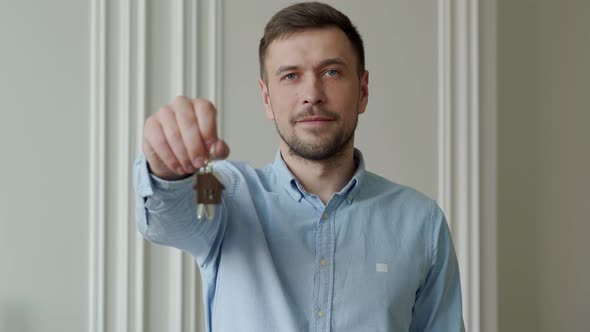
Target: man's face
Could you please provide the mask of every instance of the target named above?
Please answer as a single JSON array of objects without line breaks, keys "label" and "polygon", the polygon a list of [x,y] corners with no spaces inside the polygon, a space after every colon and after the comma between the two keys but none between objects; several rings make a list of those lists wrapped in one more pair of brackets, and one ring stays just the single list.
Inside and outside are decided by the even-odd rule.
[{"label": "man's face", "polygon": [[288,145],[292,153],[308,160],[324,160],[338,155],[343,149],[352,145],[359,114],[365,111],[368,99],[368,74],[366,70],[359,78],[357,58],[350,42],[342,31],[336,28],[325,28],[308,30],[293,34],[286,38],[274,40],[267,49],[265,62],[266,82],[259,80],[267,117],[273,120],[284,143]]}]

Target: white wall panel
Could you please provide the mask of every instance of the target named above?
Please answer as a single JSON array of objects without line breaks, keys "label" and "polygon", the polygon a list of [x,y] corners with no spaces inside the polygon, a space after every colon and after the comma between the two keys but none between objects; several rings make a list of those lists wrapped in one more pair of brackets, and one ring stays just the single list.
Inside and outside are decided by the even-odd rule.
[{"label": "white wall panel", "polygon": [[135,230],[133,218],[133,196],[131,188],[131,164],[136,154],[145,111],[145,1],[104,1],[93,1],[89,12],[91,25],[90,40],[91,53],[89,70],[90,74],[90,150],[89,251],[89,270],[88,331],[143,331],[144,317],[144,242]]}]

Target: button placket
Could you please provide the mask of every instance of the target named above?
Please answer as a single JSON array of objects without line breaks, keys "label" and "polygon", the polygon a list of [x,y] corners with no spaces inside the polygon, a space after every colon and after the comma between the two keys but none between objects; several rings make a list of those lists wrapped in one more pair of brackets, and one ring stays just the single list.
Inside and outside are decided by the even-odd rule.
[{"label": "button placket", "polygon": [[333,244],[333,226],[329,221],[331,220],[332,212],[325,209],[320,216],[317,228],[318,235],[316,239],[317,253],[316,260],[317,258],[316,272],[318,277],[317,281],[315,309],[316,325],[316,331],[327,331],[329,328],[329,313],[331,306],[331,290],[333,286],[331,262],[332,258]]}]

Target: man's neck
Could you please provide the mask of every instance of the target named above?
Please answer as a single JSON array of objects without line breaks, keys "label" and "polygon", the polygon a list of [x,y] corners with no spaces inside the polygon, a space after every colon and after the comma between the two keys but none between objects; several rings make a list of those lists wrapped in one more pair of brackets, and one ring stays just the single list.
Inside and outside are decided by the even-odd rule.
[{"label": "man's neck", "polygon": [[282,157],[289,169],[299,181],[302,186],[310,193],[317,195],[325,205],[335,192],[339,192],[350,180],[354,174],[356,167],[354,159],[354,149],[352,144],[348,146],[337,156],[328,160],[323,160],[317,161],[305,159],[290,152],[290,148],[282,141],[280,147]]}]

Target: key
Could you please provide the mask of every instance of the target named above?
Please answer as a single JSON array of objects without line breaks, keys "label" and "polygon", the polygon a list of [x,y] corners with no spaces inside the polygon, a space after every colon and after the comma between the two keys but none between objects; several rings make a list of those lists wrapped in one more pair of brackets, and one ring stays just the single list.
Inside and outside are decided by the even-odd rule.
[{"label": "key", "polygon": [[222,184],[213,173],[213,162],[206,161],[205,166],[200,168],[197,172],[196,176],[196,180],[193,188],[196,192],[197,209],[196,213],[199,220],[206,218],[211,221],[215,216],[215,205],[221,204],[221,195],[224,188]]}]

